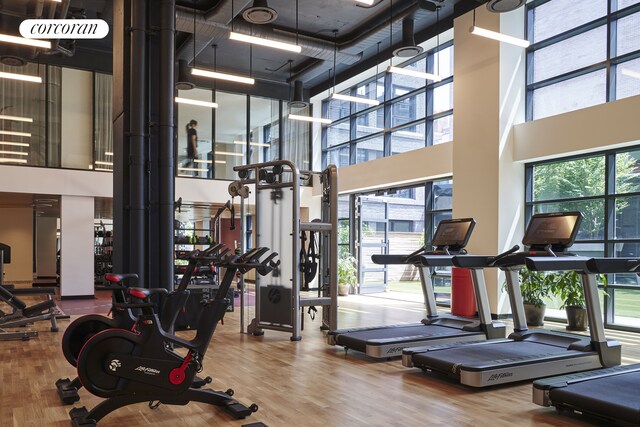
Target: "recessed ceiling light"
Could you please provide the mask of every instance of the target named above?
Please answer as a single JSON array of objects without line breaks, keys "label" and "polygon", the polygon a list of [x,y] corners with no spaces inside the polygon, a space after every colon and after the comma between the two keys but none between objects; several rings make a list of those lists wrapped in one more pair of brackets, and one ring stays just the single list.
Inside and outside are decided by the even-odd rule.
[{"label": "recessed ceiling light", "polygon": [[0,115],[0,120],[9,120],[23,122],[27,122],[31,123],[33,122],[33,118],[28,117],[24,117],[7,115]]}]

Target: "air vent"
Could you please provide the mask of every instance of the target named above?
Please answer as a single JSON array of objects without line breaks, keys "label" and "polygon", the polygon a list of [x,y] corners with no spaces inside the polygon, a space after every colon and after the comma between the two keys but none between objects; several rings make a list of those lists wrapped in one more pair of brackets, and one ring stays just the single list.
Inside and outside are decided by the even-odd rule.
[{"label": "air vent", "polygon": [[269,7],[266,0],[254,0],[253,5],[243,11],[242,15],[245,20],[250,23],[260,25],[270,23],[276,20],[278,16],[277,10]]},{"label": "air vent", "polygon": [[0,57],[0,62],[3,64],[8,66],[19,67],[23,66],[27,64],[26,60],[23,59],[19,57],[7,55]]},{"label": "air vent", "polygon": [[400,48],[393,50],[393,55],[397,57],[408,58],[413,57],[423,52],[423,48],[416,45],[414,38],[414,20],[411,18],[404,18],[402,25],[402,32],[403,36],[402,41],[402,45]]},{"label": "air vent", "polygon": [[525,0],[489,0],[486,5],[488,10],[495,13],[503,13],[512,11],[520,7],[525,4]]},{"label": "air vent", "polygon": [[179,60],[178,72],[175,85],[176,89],[181,90],[189,90],[194,88],[195,84],[190,81],[189,76],[188,68],[186,60]]},{"label": "air vent", "polygon": [[298,109],[307,107],[308,103],[304,99],[304,93],[303,82],[300,80],[296,80],[294,84],[294,92],[292,100],[288,104],[289,108],[294,108]]}]

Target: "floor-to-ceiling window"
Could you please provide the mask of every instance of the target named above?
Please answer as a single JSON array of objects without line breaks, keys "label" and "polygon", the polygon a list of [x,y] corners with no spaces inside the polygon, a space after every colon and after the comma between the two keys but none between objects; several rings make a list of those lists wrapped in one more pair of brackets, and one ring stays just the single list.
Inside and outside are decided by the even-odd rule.
[{"label": "floor-to-ceiling window", "polygon": [[[527,221],[534,212],[581,211],[585,216],[571,251],[584,256],[640,257],[640,148],[604,152],[587,156],[536,163],[527,166],[526,192],[527,200]],[[640,328],[640,278],[634,274],[610,275],[607,286],[607,298],[604,302],[605,323],[610,326]],[[549,301],[552,310],[560,305],[558,301]],[[552,311],[552,315],[563,316],[561,311]]]},{"label": "floor-to-ceiling window", "polygon": [[453,44],[449,42],[436,49],[431,50],[398,66],[411,71],[436,74],[443,79],[437,82],[405,74],[381,72],[339,93],[379,102],[378,105],[334,99],[323,100],[323,117],[331,119],[332,123],[322,129],[323,163],[343,166],[360,163],[453,140]]},{"label": "floor-to-ceiling window", "polygon": [[527,5],[527,17],[528,37],[532,44],[527,50],[527,120],[534,120],[631,96],[640,94],[640,38],[637,31],[640,26],[640,0],[595,0],[585,1],[563,0],[534,0]]}]

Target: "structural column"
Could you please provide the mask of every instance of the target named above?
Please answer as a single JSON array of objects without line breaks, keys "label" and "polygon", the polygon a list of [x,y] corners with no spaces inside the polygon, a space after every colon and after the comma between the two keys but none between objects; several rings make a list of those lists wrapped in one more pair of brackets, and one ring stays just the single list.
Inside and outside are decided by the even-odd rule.
[{"label": "structural column", "polygon": [[36,237],[35,242],[36,246],[35,250],[36,256],[36,276],[44,278],[44,277],[53,278],[56,274],[56,255],[57,249],[56,244],[57,218],[53,217],[37,217],[36,222],[35,233]]},{"label": "structural column", "polygon": [[94,293],[94,197],[70,196],[62,195],[61,200],[61,221],[60,225],[61,237],[61,244],[60,293],[62,298],[92,297]]},{"label": "structural column", "polygon": [[[455,45],[454,52],[454,73],[455,77],[454,104],[455,111],[453,157],[453,217],[475,217],[477,224],[468,247],[470,253],[485,254],[497,254],[521,242],[524,226],[524,164],[513,163],[513,124],[524,121],[524,104],[525,50],[521,48],[471,34],[468,29],[473,25],[473,11],[454,20]],[[476,25],[494,31],[499,31],[520,37],[524,35],[524,8],[505,14],[490,13],[483,5],[476,9]],[[492,314],[503,314],[509,311],[508,302],[502,292],[503,275],[494,269],[488,269],[485,274]]]}]

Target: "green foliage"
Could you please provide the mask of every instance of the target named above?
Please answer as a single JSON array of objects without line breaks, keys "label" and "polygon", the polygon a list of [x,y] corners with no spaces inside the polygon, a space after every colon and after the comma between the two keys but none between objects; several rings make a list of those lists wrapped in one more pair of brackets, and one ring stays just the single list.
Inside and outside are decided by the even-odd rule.
[{"label": "green foliage", "polygon": [[338,283],[341,284],[353,285],[357,284],[357,268],[356,259],[349,253],[345,254],[347,255],[341,256],[338,260]]},{"label": "green foliage", "polygon": [[[584,291],[581,279],[581,274],[574,271],[568,271],[554,274],[555,278],[551,286],[552,291],[560,297],[562,301],[561,309],[568,307],[576,307],[585,308],[586,304],[585,300]],[[606,286],[606,275],[597,275],[597,281],[605,286]]]},{"label": "green foliage", "polygon": [[544,299],[550,295],[552,283],[554,279],[554,274],[534,271],[524,268],[519,271],[520,285],[521,292],[524,303],[533,305],[537,307],[544,305]]}]

